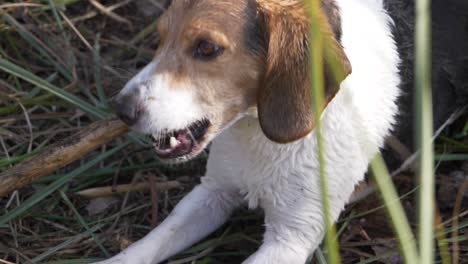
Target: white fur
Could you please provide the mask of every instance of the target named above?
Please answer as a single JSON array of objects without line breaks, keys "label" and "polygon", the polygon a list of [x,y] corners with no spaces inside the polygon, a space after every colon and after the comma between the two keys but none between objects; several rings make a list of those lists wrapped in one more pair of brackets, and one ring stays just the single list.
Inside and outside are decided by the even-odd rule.
[{"label": "white fur", "polygon": [[[244,201],[251,209],[259,206],[264,209],[266,230],[263,243],[257,252],[243,262],[250,264],[263,264],[280,263],[303,264],[320,243],[324,234],[319,178],[316,137],[315,132],[294,143],[282,145],[271,142],[264,135],[255,116],[247,115],[214,139],[207,166],[207,172],[201,183],[177,206],[169,217],[146,237],[115,257],[103,263],[158,263],[196,242],[224,222],[233,208]],[[326,150],[326,168],[333,220],[336,220],[349,198],[355,186],[364,176],[371,158],[378,152],[391,128],[397,109],[395,102],[399,94],[398,56],[391,32],[391,20],[384,10],[382,0],[337,0],[341,9],[343,34],[342,43],[353,68],[353,72],[341,85],[341,90],[323,112],[322,121]]]},{"label": "white fur", "polygon": [[169,73],[161,72],[157,73],[159,61],[157,59],[150,63],[128,82],[121,93],[123,94],[130,93],[136,93],[138,91],[143,105],[142,107],[145,111],[139,119],[145,122],[138,122],[133,128],[141,133],[150,134],[156,134],[163,131],[170,131],[182,129],[194,122],[200,120],[205,117],[204,112],[197,102],[193,93],[196,89],[190,86],[191,84],[182,80],[173,80]]}]

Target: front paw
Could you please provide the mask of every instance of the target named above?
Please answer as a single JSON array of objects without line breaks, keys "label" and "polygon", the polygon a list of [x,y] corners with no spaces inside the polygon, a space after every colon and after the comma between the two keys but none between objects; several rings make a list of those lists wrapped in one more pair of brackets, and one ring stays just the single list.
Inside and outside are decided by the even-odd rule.
[{"label": "front paw", "polygon": [[140,254],[133,254],[125,251],[109,259],[97,262],[91,263],[92,264],[155,264],[158,263],[153,260],[154,259],[146,258]]},{"label": "front paw", "polygon": [[116,256],[109,259],[97,262],[89,263],[92,264],[126,264],[131,262],[128,262],[118,256]]}]

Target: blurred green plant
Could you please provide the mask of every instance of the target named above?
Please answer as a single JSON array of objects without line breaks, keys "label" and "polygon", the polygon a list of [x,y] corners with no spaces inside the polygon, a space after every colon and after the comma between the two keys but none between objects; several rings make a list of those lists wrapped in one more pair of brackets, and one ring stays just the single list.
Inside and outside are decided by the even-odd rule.
[{"label": "blurred green plant", "polygon": [[[433,166],[434,158],[432,142],[433,129],[432,124],[432,118],[430,42],[431,37],[430,26],[430,0],[417,0],[415,48],[416,55],[415,72],[416,108],[418,119],[416,129],[420,152],[420,166],[419,217],[419,255],[415,240],[408,221],[383,159],[379,154],[371,163],[371,168],[380,193],[383,199],[399,242],[401,250],[406,263],[433,263],[434,242],[434,173]],[[315,114],[316,126],[315,130],[318,142],[322,199],[324,211],[324,220],[327,232],[325,245],[328,252],[328,263],[339,263],[340,261],[335,229],[330,214],[330,206],[325,171],[324,149],[320,121],[320,115],[323,108],[323,100],[324,96],[323,89],[324,84],[323,75],[323,54],[327,55],[324,48],[323,39],[320,35],[318,13],[320,9],[321,0],[308,0],[308,11],[311,21],[310,31],[311,40],[310,45],[312,90],[313,104],[313,110]],[[336,64],[332,66],[336,73],[337,69]]]},{"label": "blurred green plant", "polygon": [[[321,119],[322,110],[324,109],[324,71],[323,66],[325,50],[324,40],[321,33],[319,18],[321,7],[321,1],[317,0],[308,0],[306,6],[310,20],[310,41],[309,45],[310,61],[310,77],[312,89],[312,96],[313,100],[312,110],[314,113],[315,126],[314,131],[316,135],[318,148],[318,156],[320,167],[320,180],[323,214],[325,226],[325,243],[327,250],[328,261],[333,264],[340,263],[340,258],[335,226],[331,214],[328,185],[326,174],[325,149],[322,132]],[[335,69],[338,69],[335,64]]]},{"label": "blurred green plant", "polygon": [[[30,21],[56,29],[52,34],[57,35],[57,39],[42,38],[23,21],[19,22],[11,12],[0,11],[0,71],[1,76],[0,85],[16,96],[13,104],[4,103],[11,98],[0,93],[0,116],[21,113],[20,103],[29,108],[39,107],[46,113],[56,108],[79,109],[92,119],[106,118],[109,114],[105,110],[108,99],[105,94],[103,73],[110,68],[100,67],[105,63],[103,53],[108,47],[109,40],[84,27],[85,38],[95,40],[91,53],[93,61],[94,92],[87,86],[74,85],[78,78],[74,72],[78,61],[74,53],[61,54],[57,47],[63,44],[68,47],[72,44],[73,32],[63,18],[68,6],[83,1],[75,0],[28,1],[32,14],[39,15]],[[371,166],[400,243],[401,252],[407,263],[432,263],[434,248],[434,194],[433,161],[467,160],[467,154],[442,154],[433,157],[431,141],[432,136],[430,70],[430,2],[426,0],[417,0],[416,49],[416,81],[419,115],[417,119],[421,152],[420,188],[419,209],[418,241],[415,240],[400,202],[404,196],[398,197],[381,157],[374,159]],[[48,259],[79,240],[90,236],[114,219],[112,215],[98,223],[83,219],[66,195],[63,189],[73,192],[102,182],[119,172],[133,172],[147,168],[160,166],[153,161],[143,164],[130,163],[122,166],[116,162],[100,164],[129,143],[128,139],[114,145],[113,150],[102,149],[102,154],[90,157],[71,172],[64,171],[37,181],[42,188],[36,190],[35,194],[23,197],[21,203],[11,210],[4,209],[0,218],[0,228],[7,230],[15,225],[15,219],[42,218],[62,221],[66,223],[77,222],[79,232],[36,256],[37,261]],[[318,250],[319,263],[340,263],[337,239],[351,219],[360,215],[350,215],[337,233],[331,220],[324,160],[325,156],[319,117],[323,106],[323,56],[330,56],[319,33],[318,24],[311,22],[311,55],[311,72],[314,90],[314,111],[317,122],[316,128],[319,145],[322,196],[324,203],[324,221],[326,225],[326,250]],[[242,232],[234,232],[229,229],[218,238],[209,239],[183,252],[180,256],[186,257],[223,244],[239,241],[257,241]],[[40,145],[31,151],[25,146],[18,144],[11,147],[15,150],[0,159],[0,169],[4,169],[39,152],[48,145]],[[457,236],[457,231],[468,227],[468,221],[456,222],[450,228],[438,230],[439,245],[467,240],[462,236]],[[128,49],[139,50],[134,45],[141,42],[152,34],[155,22],[152,21],[129,42],[112,54],[117,61]],[[56,200],[63,201],[72,212],[69,216],[48,215],[40,211],[41,215],[31,209],[42,202],[49,208],[56,206]],[[321,0],[308,0],[311,20],[316,21]],[[232,250],[227,252],[216,252],[201,261],[208,261],[210,256],[245,256],[250,253],[245,250],[241,252]],[[364,260],[359,263],[372,263],[393,254],[397,250],[390,250]],[[0,127],[0,146],[3,150],[2,139],[14,136],[16,131],[9,128]],[[69,21],[80,21],[99,16],[99,11],[92,10]],[[448,138],[441,138],[444,142],[466,151],[466,143]],[[69,119],[59,118],[56,122],[67,128],[73,128],[74,124]],[[51,263],[85,263],[91,261],[78,259],[49,262]],[[39,131],[50,126],[48,122],[34,121]],[[459,137],[468,135],[467,122]],[[142,206],[125,212],[131,212],[140,208],[147,211],[148,205]],[[94,171],[88,172],[98,164],[104,165]],[[103,250],[103,245],[96,238],[95,243]],[[69,185],[79,177],[78,185]],[[452,232],[456,234],[449,239],[444,238]],[[128,1],[123,1],[113,7],[122,6]],[[443,259],[441,263],[450,263],[449,259]],[[253,220],[248,216],[242,219]],[[113,43],[120,41],[112,38]]]}]

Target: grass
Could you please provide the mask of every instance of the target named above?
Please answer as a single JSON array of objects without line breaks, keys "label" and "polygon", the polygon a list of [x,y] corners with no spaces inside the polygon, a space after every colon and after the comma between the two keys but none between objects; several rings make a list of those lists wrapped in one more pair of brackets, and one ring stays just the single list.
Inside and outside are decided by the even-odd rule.
[{"label": "grass", "polygon": [[[323,67],[325,59],[323,55],[325,50],[326,43],[321,33],[319,20],[320,1],[316,0],[308,1],[308,12],[311,20],[310,35],[310,45],[309,50],[311,59],[310,64],[311,87],[311,92],[313,100],[312,110],[314,113],[314,119],[316,120],[315,131],[317,139],[318,152],[318,158],[320,166],[320,184],[324,218],[325,228],[325,243],[327,250],[328,262],[333,264],[341,262],[338,247],[338,243],[336,237],[336,230],[331,213],[329,197],[329,191],[326,174],[326,168],[325,149],[320,118],[321,120],[322,109],[324,109],[324,88],[325,84],[324,79],[324,69]],[[332,164],[327,165],[332,167]]]},{"label": "grass", "polygon": [[416,55],[415,62],[415,84],[416,96],[415,103],[417,115],[416,136],[418,143],[417,145],[420,150],[419,169],[419,179],[420,189],[418,205],[419,215],[419,225],[418,236],[420,263],[433,263],[434,259],[434,243],[433,235],[435,228],[435,220],[434,205],[435,199],[434,160],[434,153],[432,141],[433,131],[432,101],[431,70],[431,0],[418,0],[416,3],[416,22],[415,51]]},{"label": "grass", "polygon": [[396,191],[383,159],[380,155],[377,155],[371,163],[371,169],[385,206],[391,219],[392,226],[398,238],[402,254],[406,263],[420,263],[418,252],[416,248],[416,243],[402,205],[399,199]]},{"label": "grass", "polygon": [[[151,59],[158,37],[153,31],[155,14],[145,15],[145,11],[134,1],[102,1],[117,17],[106,14],[87,1],[81,0],[32,1],[19,2],[6,8],[0,3],[0,171],[4,171],[13,165],[43,150],[56,141],[75,132],[96,120],[111,116],[107,105],[111,98],[133,74]],[[16,263],[85,263],[117,252],[143,236],[151,229],[152,217],[150,211],[155,202],[159,207],[158,221],[162,221],[176,204],[199,180],[204,171],[205,157],[179,167],[165,167],[157,162],[144,142],[125,137],[106,145],[68,166],[6,197],[0,198],[0,259]],[[400,232],[409,235],[408,228],[424,231],[426,242],[436,236],[433,232],[428,234],[428,227],[433,228],[433,217],[425,217],[431,224],[420,225],[415,214],[415,190],[421,190],[427,198],[436,185],[440,194],[442,188],[449,188],[446,193],[438,196],[435,204],[442,223],[436,232],[441,250],[430,245],[417,243],[418,252],[435,252],[435,261],[442,261],[441,256],[459,254],[459,260],[467,259],[466,229],[468,222],[466,206],[449,207],[446,200],[456,204],[460,187],[455,176],[443,181],[440,175],[455,173],[468,159],[468,146],[466,139],[468,124],[466,116],[447,129],[435,142],[435,157],[429,159],[429,165],[437,163],[435,185],[424,178],[421,182],[429,183],[427,188],[414,181],[411,172],[402,173],[392,179],[399,191],[389,200],[401,202],[399,221],[408,220],[407,229]],[[391,225],[378,195],[374,195],[348,207],[337,224],[338,233],[328,232],[328,244],[340,244],[333,250],[322,248],[310,263],[373,263],[400,260],[405,250],[399,250],[396,236],[388,230]],[[239,210],[225,226],[208,238],[172,259],[196,259],[196,263],[239,263],[254,251],[260,243],[263,230],[261,213]],[[140,181],[146,181],[148,177],[155,177],[160,181],[179,180],[183,188],[162,192],[156,202],[149,193],[137,192],[115,197],[87,200],[74,194],[78,191],[92,187]],[[424,176],[432,177],[433,173],[423,172]],[[431,205],[433,199],[423,198]],[[330,220],[327,230],[332,230]]]}]

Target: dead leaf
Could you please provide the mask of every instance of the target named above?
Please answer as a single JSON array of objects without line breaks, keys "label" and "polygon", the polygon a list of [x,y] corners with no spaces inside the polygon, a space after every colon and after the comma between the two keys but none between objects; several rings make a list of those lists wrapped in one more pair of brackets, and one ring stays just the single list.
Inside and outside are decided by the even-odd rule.
[{"label": "dead leaf", "polygon": [[103,212],[104,211],[111,207],[119,201],[120,200],[115,197],[109,196],[111,197],[101,197],[95,198],[90,200],[89,204],[86,206],[86,210],[87,210],[89,215],[96,215]]}]

